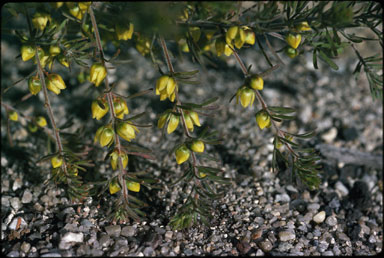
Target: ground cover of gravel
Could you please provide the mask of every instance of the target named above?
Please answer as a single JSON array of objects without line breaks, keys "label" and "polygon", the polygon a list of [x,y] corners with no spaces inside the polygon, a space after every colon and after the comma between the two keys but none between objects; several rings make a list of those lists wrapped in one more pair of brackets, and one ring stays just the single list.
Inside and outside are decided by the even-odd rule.
[{"label": "ground cover of gravel", "polygon": [[[383,230],[382,149],[383,143],[382,102],[372,100],[364,75],[357,81],[351,76],[356,62],[351,51],[336,61],[341,69],[334,71],[322,64],[318,71],[313,68],[310,52],[292,61],[283,57],[287,65],[280,68],[265,79],[265,89],[261,92],[269,105],[291,106],[298,109],[297,120],[281,125],[291,132],[301,132],[316,128],[318,134],[306,144],[317,148],[323,156],[322,182],[318,191],[309,191],[291,182],[288,172],[271,173],[272,134],[270,130],[259,131],[254,118],[255,108],[261,108],[256,102],[253,108],[244,109],[229,100],[243,80],[241,72],[233,56],[220,66],[221,72],[210,68],[205,70],[189,61],[175,61],[177,70],[200,69],[199,78],[204,86],[181,86],[181,101],[199,101],[219,95],[221,108],[214,118],[202,117],[202,123],[219,131],[226,138],[222,145],[207,147],[207,152],[218,158],[224,170],[224,176],[232,179],[229,186],[217,185],[226,191],[225,197],[213,202],[214,217],[210,227],[198,227],[183,231],[172,230],[167,224],[188,193],[188,186],[178,185],[171,187],[170,183],[182,175],[182,166],[176,166],[173,156],[166,156],[171,146],[178,141],[177,133],[161,138],[161,132],[155,128],[141,129],[136,141],[153,150],[158,161],[142,162],[140,166],[158,180],[162,190],[146,190],[151,207],[146,209],[148,219],[139,223],[111,224],[104,215],[113,198],[107,194],[101,201],[90,197],[82,204],[71,204],[65,196],[64,190],[53,185],[43,185],[49,170],[49,164],[41,164],[39,170],[33,172],[19,155],[20,150],[9,148],[3,123],[1,129],[2,146],[1,151],[1,252],[10,257],[113,256],[181,256],[202,255],[228,256],[248,255],[252,256],[269,255],[374,255],[382,252]],[[75,78],[67,78],[69,92],[51,98],[57,117],[73,114],[75,124],[90,124],[88,142],[93,140],[93,133],[101,123],[91,119],[89,98],[84,97],[90,84],[75,86]],[[133,50],[127,54],[134,62],[118,67],[112,78],[118,78],[116,89],[124,95],[153,87],[159,74],[148,61]],[[131,113],[148,112],[140,121],[156,125],[156,116],[168,107],[152,93],[147,96],[129,100],[128,105]],[[6,41],[1,42],[2,77],[15,81],[30,71],[27,65],[18,60],[17,66],[8,66],[18,54],[16,49]],[[245,64],[253,64],[252,71],[264,71],[268,66],[259,52],[243,50]],[[20,126],[15,129],[15,143],[20,142],[24,148],[34,148],[27,140],[28,133]],[[104,176],[110,173],[108,162],[99,162],[99,172]],[[28,114],[32,112],[27,101],[17,106]],[[26,91],[26,83],[17,87]]]}]

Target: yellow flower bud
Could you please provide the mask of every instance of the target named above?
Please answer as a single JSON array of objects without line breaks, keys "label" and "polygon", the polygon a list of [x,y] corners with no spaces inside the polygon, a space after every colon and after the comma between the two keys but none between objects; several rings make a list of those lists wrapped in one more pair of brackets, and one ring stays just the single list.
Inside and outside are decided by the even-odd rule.
[{"label": "yellow flower bud", "polygon": [[143,36],[141,36],[137,41],[136,46],[136,50],[137,48],[138,52],[144,56],[150,52],[150,43],[149,39]]},{"label": "yellow flower bud", "polygon": [[233,51],[232,48],[233,50],[233,46],[229,44],[225,44],[224,54],[227,56],[228,56],[232,55]]},{"label": "yellow flower bud", "polygon": [[60,64],[68,68],[69,66],[69,64],[66,57],[62,54],[59,54],[58,56],[58,60]]},{"label": "yellow flower bud", "polygon": [[[106,100],[104,99],[93,100],[91,107],[92,113],[92,118],[97,118],[95,119],[99,120],[107,114],[109,110],[109,107]],[[100,104],[100,101],[104,106],[103,108]]]},{"label": "yellow flower bud", "polygon": [[185,123],[188,130],[192,132],[193,132],[194,128],[193,122],[189,114],[185,113],[184,116]]},{"label": "yellow flower bud", "polygon": [[57,168],[62,166],[61,165],[63,164],[63,159],[59,156],[55,156],[51,158],[51,163],[53,168]]},{"label": "yellow flower bud", "polygon": [[101,126],[96,132],[94,139],[94,143],[98,142],[100,137],[101,133],[103,130],[105,126]]},{"label": "yellow flower bud", "polygon": [[113,140],[113,138],[115,134],[113,129],[109,127],[104,127],[104,128],[101,132],[99,139],[99,140],[101,147],[103,147],[109,145]]},{"label": "yellow flower bud", "polygon": [[199,127],[201,126],[198,115],[195,111],[190,111],[189,114],[193,122],[193,124],[198,126]]},{"label": "yellow flower bud", "polygon": [[36,122],[38,126],[43,127],[47,126],[47,122],[46,119],[42,116],[40,116],[36,118]]},{"label": "yellow flower bud", "polygon": [[136,182],[130,181],[127,180],[126,183],[128,190],[135,192],[139,192],[140,190],[140,184]]},{"label": "yellow flower bud", "polygon": [[71,6],[73,7],[69,9],[70,14],[74,16],[76,18],[80,20],[81,20],[83,16],[83,12],[82,11],[79,7],[79,6],[75,4],[76,5]]},{"label": "yellow flower bud", "polygon": [[262,90],[263,88],[263,86],[264,82],[262,77],[257,75],[255,75],[251,77],[250,81],[250,85],[253,89],[258,90]]},{"label": "yellow flower bud", "polygon": [[199,172],[200,179],[201,178],[207,177],[206,176],[206,174],[202,172]]},{"label": "yellow flower bud", "polygon": [[250,105],[252,106],[255,98],[255,92],[251,89],[245,86],[243,86],[238,90],[236,95],[237,99],[237,104],[240,97],[240,99],[241,105],[245,108]]},{"label": "yellow flower bud", "polygon": [[89,79],[91,83],[95,84],[96,87],[98,87],[105,78],[107,74],[106,68],[100,63],[95,63],[91,66],[90,73],[90,79]]},{"label": "yellow flower bud", "polygon": [[115,98],[113,101],[114,110],[117,118],[122,119],[123,119],[125,114],[129,114],[129,111],[127,106],[126,101],[121,98]]},{"label": "yellow flower bud", "polygon": [[121,188],[119,184],[116,179],[113,179],[109,184],[109,190],[111,194],[115,194],[117,192],[121,190]]},{"label": "yellow flower bud", "polygon": [[233,26],[229,28],[226,33],[226,40],[227,44],[232,44],[232,40],[237,36],[239,28],[237,26]]},{"label": "yellow flower bud", "polygon": [[296,25],[295,28],[298,32],[306,31],[310,31],[311,29],[311,28],[308,23],[309,22],[305,21],[303,22],[302,22]]},{"label": "yellow flower bud", "polygon": [[47,88],[56,94],[60,94],[60,90],[67,88],[61,76],[57,74],[49,74],[47,80]]},{"label": "yellow flower bud", "polygon": [[196,42],[200,39],[201,31],[199,27],[190,27],[189,30],[190,33],[194,42]]},{"label": "yellow flower bud", "polygon": [[298,53],[297,49],[291,48],[292,47],[287,47],[285,50],[286,55],[292,59],[296,57],[299,53]]},{"label": "yellow flower bud", "polygon": [[162,114],[159,118],[157,126],[159,129],[163,128],[169,116],[169,114],[170,113],[166,112]]},{"label": "yellow flower bud", "polygon": [[134,31],[134,25],[131,23],[129,23],[129,26],[126,26],[118,24],[115,26],[115,30],[116,34],[118,40],[126,40],[131,39]]},{"label": "yellow flower bud", "polygon": [[18,113],[15,111],[10,111],[8,114],[9,119],[13,121],[18,121]]},{"label": "yellow flower bud", "polygon": [[[163,97],[160,97],[165,99],[167,97],[171,95],[175,90],[176,86],[176,83],[174,79],[173,78],[166,75],[162,75],[157,81],[156,84],[156,95],[163,95]],[[164,94],[165,96],[165,98],[164,98]]]},{"label": "yellow flower bud", "polygon": [[190,154],[190,150],[184,145],[181,145],[175,152],[175,153],[177,164],[181,164],[189,159]]},{"label": "yellow flower bud", "polygon": [[255,43],[255,41],[256,37],[254,32],[248,27],[244,26],[245,39],[245,43],[246,43],[250,45],[254,45]]},{"label": "yellow flower bud", "polygon": [[38,76],[31,76],[28,81],[28,85],[29,91],[30,91],[32,95],[36,95],[41,91],[42,87],[42,86],[41,82]]},{"label": "yellow flower bud", "polygon": [[235,44],[236,48],[240,49],[243,45],[245,42],[246,35],[243,29],[239,27],[238,32],[235,39]]},{"label": "yellow flower bud", "polygon": [[219,38],[220,39],[216,39],[215,46],[216,52],[218,56],[221,56],[224,52],[226,45],[225,41],[223,39]]},{"label": "yellow flower bud", "polygon": [[35,48],[33,46],[29,45],[23,45],[21,48],[21,56],[23,61],[26,61],[34,57],[35,55]]},{"label": "yellow flower bud", "polygon": [[83,13],[87,11],[92,2],[90,1],[88,2],[78,2],[78,5],[80,9]]},{"label": "yellow flower bud", "polygon": [[204,152],[204,142],[200,140],[196,140],[192,142],[191,146],[191,150],[195,152]]},{"label": "yellow flower bud", "polygon": [[36,12],[33,17],[32,19],[32,23],[34,27],[40,30],[44,30],[49,20],[51,20],[51,18],[49,14],[44,13]]},{"label": "yellow flower bud", "polygon": [[179,116],[172,114],[170,114],[170,118],[169,120],[167,129],[167,133],[170,134],[174,131],[175,131],[179,123]]},{"label": "yellow flower bud", "polygon": [[125,169],[128,163],[128,155],[125,153],[121,153],[119,154],[117,150],[115,150],[110,154],[111,158],[111,165],[113,170],[116,170],[118,168],[119,164],[119,157],[120,157],[122,161],[123,169]]},{"label": "yellow flower bud", "polygon": [[57,45],[51,45],[49,49],[49,52],[51,56],[55,56],[59,54],[60,54],[61,50],[59,46]]},{"label": "yellow flower bud", "polygon": [[297,34],[295,35],[291,33],[289,33],[286,37],[286,41],[288,44],[290,46],[295,49],[298,47],[301,41],[301,34]]},{"label": "yellow flower bud", "polygon": [[267,128],[271,126],[271,120],[269,114],[264,110],[260,110],[256,115],[256,121],[260,129],[264,129],[266,126]]},{"label": "yellow flower bud", "polygon": [[139,130],[133,125],[127,122],[120,122],[117,128],[117,132],[119,136],[128,141],[130,141],[136,137],[135,132],[135,131],[139,132]]}]

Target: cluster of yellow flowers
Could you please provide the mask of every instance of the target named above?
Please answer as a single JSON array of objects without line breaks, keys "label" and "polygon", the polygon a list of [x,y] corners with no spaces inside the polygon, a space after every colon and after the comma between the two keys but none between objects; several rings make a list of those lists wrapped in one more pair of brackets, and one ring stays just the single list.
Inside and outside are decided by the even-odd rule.
[{"label": "cluster of yellow flowers", "polygon": [[156,87],[155,91],[156,95],[160,95],[160,100],[162,101],[166,99],[167,98],[172,102],[174,102],[176,94],[178,87],[176,82],[174,78],[165,74],[158,79],[156,83]]},{"label": "cluster of yellow flowers", "polygon": [[286,54],[291,58],[292,58],[296,57],[299,53],[297,49],[301,42],[302,38],[300,32],[306,31],[310,31],[311,29],[307,21],[297,24],[292,30],[292,32],[288,33],[285,39],[288,45],[285,50]]},{"label": "cluster of yellow flowers", "polygon": [[[121,187],[118,181],[117,182],[116,178],[115,178],[111,180],[109,184],[109,190],[111,194],[114,194],[120,191],[121,189]],[[132,181],[126,180],[126,183],[128,190],[135,192],[139,192],[140,190],[140,183]]]},{"label": "cluster of yellow flowers", "polygon": [[191,151],[199,153],[205,152],[204,151],[205,146],[203,141],[199,140],[193,140],[191,143],[185,144],[182,145],[175,150],[175,154],[176,160],[178,164],[181,164],[188,160],[190,156]]}]

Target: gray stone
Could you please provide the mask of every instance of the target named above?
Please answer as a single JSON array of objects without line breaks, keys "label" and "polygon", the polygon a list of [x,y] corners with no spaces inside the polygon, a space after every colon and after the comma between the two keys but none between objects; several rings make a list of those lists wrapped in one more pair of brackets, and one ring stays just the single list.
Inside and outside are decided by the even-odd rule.
[{"label": "gray stone", "polygon": [[31,192],[28,189],[24,191],[21,202],[24,203],[30,203],[32,200],[33,196]]},{"label": "gray stone", "polygon": [[21,245],[20,250],[24,252],[24,253],[28,253],[31,247],[31,244],[27,242],[23,242]]},{"label": "gray stone", "polygon": [[287,241],[292,240],[296,238],[295,233],[289,230],[285,231],[283,231],[279,232],[279,237],[280,241]]},{"label": "gray stone", "polygon": [[348,188],[340,181],[339,181],[335,183],[335,190],[339,193],[340,193],[341,196],[348,196],[349,192]]},{"label": "gray stone", "polygon": [[110,236],[106,234],[103,234],[99,240],[99,244],[103,247],[106,247],[110,245],[111,241]]},{"label": "gray stone", "polygon": [[111,226],[107,226],[105,227],[106,233],[110,236],[115,237],[119,237],[121,232],[121,226],[119,225],[109,225]]},{"label": "gray stone", "polygon": [[123,227],[120,234],[123,236],[127,237],[131,237],[135,235],[136,233],[136,229],[134,227],[130,226],[126,226],[124,227]]},{"label": "gray stone", "polygon": [[153,248],[149,246],[150,247],[146,247],[143,251],[144,256],[152,256],[154,254],[154,250]]},{"label": "gray stone", "polygon": [[79,233],[67,232],[61,239],[62,242],[65,242],[70,243],[68,242],[82,243],[84,238],[84,237],[83,233]]},{"label": "gray stone", "polygon": [[330,216],[325,220],[327,221],[325,221],[327,225],[332,226],[333,226],[337,225],[337,221],[338,222],[336,217],[332,216]]},{"label": "gray stone", "polygon": [[265,239],[265,240],[258,243],[259,248],[264,252],[268,252],[271,251],[273,246],[271,242],[267,239]]},{"label": "gray stone", "polygon": [[20,199],[18,197],[14,197],[10,199],[10,201],[11,207],[15,209],[15,210],[19,210],[22,206]]}]

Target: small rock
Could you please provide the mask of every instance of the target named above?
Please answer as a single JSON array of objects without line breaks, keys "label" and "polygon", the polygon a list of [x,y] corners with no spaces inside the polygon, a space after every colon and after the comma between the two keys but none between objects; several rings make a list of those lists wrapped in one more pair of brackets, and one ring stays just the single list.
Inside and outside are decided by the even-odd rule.
[{"label": "small rock", "polygon": [[20,199],[18,197],[14,197],[10,199],[10,200],[11,208],[12,206],[15,210],[19,210],[22,206]]},{"label": "small rock", "polygon": [[290,196],[288,194],[284,193],[282,194],[277,194],[275,198],[275,202],[284,202],[282,203],[290,202]]},{"label": "small rock", "polygon": [[280,241],[287,241],[292,240],[296,238],[295,233],[287,230],[288,231],[283,231],[279,232],[279,237]]},{"label": "small rock", "polygon": [[320,212],[315,215],[314,214],[313,221],[315,221],[317,223],[322,223],[325,219],[326,215],[325,211],[322,211]]},{"label": "small rock", "polygon": [[268,239],[265,240],[258,243],[259,248],[264,252],[268,252],[272,250],[273,245],[271,243]]},{"label": "small rock", "polygon": [[126,227],[122,228],[121,233],[121,235],[127,237],[131,237],[135,235],[136,233],[136,229],[134,227],[130,226],[124,226]]},{"label": "small rock", "polygon": [[144,256],[152,256],[154,254],[154,250],[153,248],[149,246],[150,247],[146,247],[143,251]]},{"label": "small rock", "polygon": [[15,191],[20,188],[22,187],[22,180],[21,178],[17,178],[17,180],[16,178],[13,184],[12,189],[14,191]]},{"label": "small rock", "polygon": [[251,248],[250,244],[246,241],[242,241],[238,242],[236,246],[240,253],[244,255],[248,253],[249,252]]},{"label": "small rock", "polygon": [[109,225],[111,226],[106,226],[105,229],[108,235],[114,237],[119,237],[121,232],[121,226],[119,225]]},{"label": "small rock", "polygon": [[82,234],[84,233],[79,233],[67,232],[61,239],[62,242],[68,242],[66,243],[72,242],[79,243],[83,242],[84,235]]},{"label": "small rock", "polygon": [[99,244],[103,247],[106,247],[110,245],[111,241],[110,237],[108,236],[110,235],[104,234],[103,234],[99,240]]},{"label": "small rock", "polygon": [[32,200],[33,195],[32,194],[28,189],[24,191],[21,202],[24,203],[30,203]]},{"label": "small rock", "polygon": [[27,242],[23,242],[21,245],[20,250],[27,254],[29,251],[31,247],[31,244]]},{"label": "small rock", "polygon": [[[26,222],[23,218],[19,217],[17,217],[12,220],[12,221],[8,226],[9,229],[12,230],[18,230],[20,228],[26,228],[28,224]],[[20,223],[18,228],[16,229],[18,223]]]},{"label": "small rock", "polygon": [[349,192],[348,188],[340,181],[339,181],[335,183],[335,190],[339,193],[340,193],[341,196],[348,196]]},{"label": "small rock", "polygon": [[333,216],[329,216],[326,220],[326,224],[330,226],[335,226],[337,223],[337,218]]},{"label": "small rock", "polygon": [[164,236],[165,236],[166,239],[171,239],[173,235],[173,232],[171,231],[167,231]]},{"label": "small rock", "polygon": [[321,136],[322,139],[327,143],[332,143],[337,136],[338,132],[337,128],[333,127],[330,129]]}]

